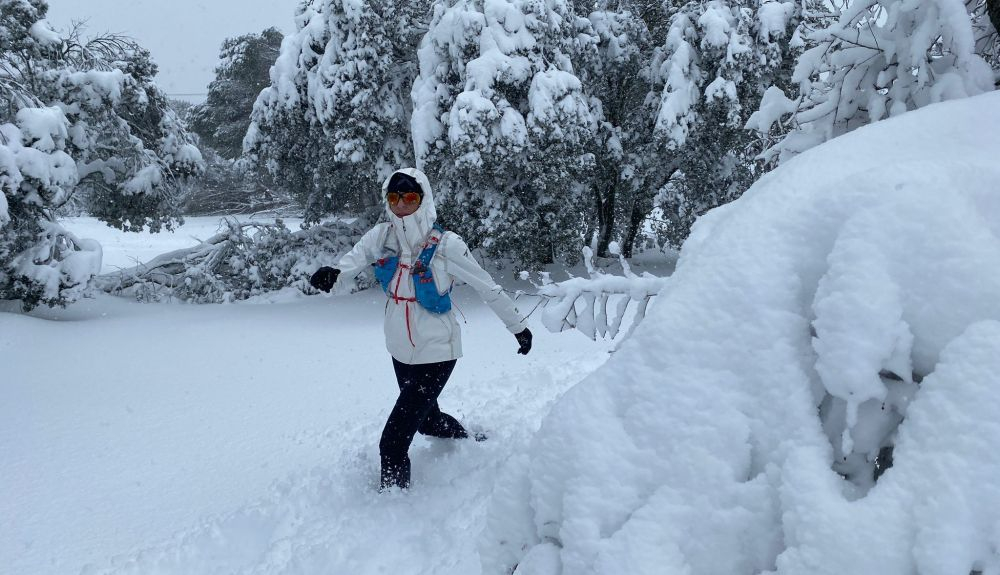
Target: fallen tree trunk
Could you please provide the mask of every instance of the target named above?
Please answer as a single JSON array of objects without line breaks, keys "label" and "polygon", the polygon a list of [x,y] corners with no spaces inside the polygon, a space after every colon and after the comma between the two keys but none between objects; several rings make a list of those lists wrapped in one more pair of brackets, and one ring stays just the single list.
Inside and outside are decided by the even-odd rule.
[{"label": "fallen tree trunk", "polygon": [[120,295],[133,295],[141,300],[156,301],[175,298],[196,303],[216,303],[236,300],[291,287],[305,293],[315,292],[307,282],[311,273],[323,265],[333,265],[360,237],[367,226],[360,222],[335,221],[292,232],[279,220],[272,224],[240,222],[236,220],[225,220],[226,229],[195,246],[162,254],[143,264],[95,277],[92,284],[103,291]]}]

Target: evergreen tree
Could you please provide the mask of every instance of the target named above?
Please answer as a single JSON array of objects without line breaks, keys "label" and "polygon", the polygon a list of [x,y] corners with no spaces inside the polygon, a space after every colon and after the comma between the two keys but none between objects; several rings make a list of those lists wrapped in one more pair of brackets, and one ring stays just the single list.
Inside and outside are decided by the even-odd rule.
[{"label": "evergreen tree", "polygon": [[259,93],[269,85],[269,70],[278,56],[283,36],[276,28],[270,28],[258,34],[248,34],[225,40],[220,51],[220,63],[215,70],[216,77],[209,86],[207,100],[192,110],[191,127],[201,138],[202,142],[216,150],[224,158],[236,159],[241,155],[243,139],[249,126],[253,105]]},{"label": "evergreen tree", "polygon": [[510,256],[527,265],[578,257],[586,217],[591,213],[587,182],[594,165],[593,138],[597,122],[573,68],[581,53],[593,47],[589,40],[577,38],[577,19],[570,5],[560,2],[490,0],[481,4],[462,0],[450,6],[445,0],[435,5],[433,21],[419,48],[420,74],[413,88],[414,111],[412,129],[417,162],[438,185],[442,219],[475,246],[484,247],[490,255]]},{"label": "evergreen tree", "polygon": [[307,219],[314,220],[331,211],[378,212],[380,184],[394,169],[413,163],[409,136],[410,86],[415,70],[414,53],[420,30],[419,11],[412,5],[401,6],[387,0],[368,2],[353,0],[313,0],[302,5],[297,16],[297,32],[288,38],[271,73],[271,84],[258,96],[245,142],[248,159],[286,185],[306,207]]},{"label": "evergreen tree", "polygon": [[798,98],[791,100],[783,90],[771,89],[749,126],[762,132],[781,131],[785,125],[788,133],[766,151],[768,161],[782,161],[820,143],[861,126],[939,101],[977,94],[993,88],[993,75],[988,65],[976,52],[976,42],[968,9],[962,0],[929,0],[923,3],[900,0],[869,0],[838,3],[829,20],[808,33],[807,37],[814,45],[801,56],[793,78],[798,85]]},{"label": "evergreen tree", "polygon": [[0,35],[5,49],[0,54],[0,88],[5,105],[0,109],[0,184],[5,196],[0,208],[0,299],[20,299],[27,309],[39,303],[64,304],[77,296],[100,264],[100,247],[77,239],[54,222],[57,211],[75,202],[105,222],[125,230],[158,229],[174,225],[182,179],[204,168],[200,155],[160,90],[151,82],[156,70],[147,52],[127,38],[105,36],[83,41],[77,28],[66,38],[50,29],[44,20],[48,7],[44,0],[0,0]]},{"label": "evergreen tree", "polygon": [[[626,257],[630,257],[641,225],[653,207],[654,191],[670,176],[659,166],[653,166],[647,159],[651,151],[651,128],[649,111],[643,102],[651,87],[643,67],[652,50],[652,33],[642,15],[660,12],[646,11],[640,2],[602,3],[587,14],[583,31],[595,41],[596,50],[586,53],[579,68],[579,72],[587,98],[592,102],[599,123],[595,141],[595,167],[590,185],[596,217],[587,219],[593,224],[597,239],[595,250],[599,257],[608,257],[610,242],[618,240]],[[584,10],[589,7],[577,5]]]},{"label": "evergreen tree", "polygon": [[680,7],[672,15],[664,44],[653,52],[648,71],[655,86],[648,100],[655,110],[654,138],[660,163],[674,177],[661,189],[658,201],[668,224],[663,231],[670,244],[680,245],[696,217],[715,207],[736,199],[753,183],[756,175],[753,164],[753,136],[743,126],[769,86],[787,86],[795,57],[802,44],[797,32],[802,20],[802,4],[789,0],[765,2],[757,0],[690,2]]}]

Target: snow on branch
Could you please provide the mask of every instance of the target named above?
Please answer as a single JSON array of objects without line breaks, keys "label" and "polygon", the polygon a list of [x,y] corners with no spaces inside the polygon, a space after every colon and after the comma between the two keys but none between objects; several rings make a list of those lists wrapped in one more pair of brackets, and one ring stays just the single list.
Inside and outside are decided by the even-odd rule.
[{"label": "snow on branch", "polygon": [[96,277],[95,284],[99,289],[116,294],[132,295],[141,300],[178,299],[195,303],[219,303],[248,298],[288,287],[312,293],[308,283],[308,276],[322,265],[331,265],[359,239],[363,231],[357,223],[329,222],[292,233],[279,219],[272,224],[227,220],[220,232],[195,246],[162,254],[144,264]]},{"label": "snow on branch", "polygon": [[667,278],[654,276],[645,272],[640,276],[632,272],[626,260],[612,243],[612,253],[618,254],[623,270],[623,276],[607,274],[595,268],[593,261],[593,251],[588,246],[583,249],[584,260],[587,266],[589,277],[574,277],[564,281],[555,283],[549,281],[546,273],[542,275],[543,283],[539,285],[537,294],[543,298],[542,324],[550,331],[556,333],[574,328],[592,339],[599,337],[613,339],[619,335],[626,316],[632,313],[628,331],[622,339],[626,339],[643,319],[649,302],[666,284]]},{"label": "snow on branch", "polygon": [[801,36],[812,46],[798,58],[792,79],[798,86],[798,94],[787,95],[777,86],[770,86],[759,109],[744,126],[776,141],[759,157],[769,163],[783,162],[816,145],[862,126],[942,101],[976,95],[993,89],[994,74],[984,57],[988,57],[990,32],[971,1],[968,6],[961,0],[929,0],[925,2],[911,2],[903,0],[868,0],[837,6],[828,16],[814,15],[803,24]]}]

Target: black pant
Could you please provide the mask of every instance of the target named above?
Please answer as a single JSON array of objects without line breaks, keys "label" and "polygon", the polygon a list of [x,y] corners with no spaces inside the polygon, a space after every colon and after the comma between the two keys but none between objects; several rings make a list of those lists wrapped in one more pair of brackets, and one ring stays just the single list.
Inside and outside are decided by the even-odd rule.
[{"label": "black pant", "polygon": [[393,359],[393,364],[400,392],[383,430],[379,446],[381,459],[381,485],[382,489],[394,486],[405,488],[410,484],[410,462],[407,451],[416,433],[443,438],[465,438],[469,435],[456,419],[440,410],[437,400],[458,360],[416,365],[405,364]]}]

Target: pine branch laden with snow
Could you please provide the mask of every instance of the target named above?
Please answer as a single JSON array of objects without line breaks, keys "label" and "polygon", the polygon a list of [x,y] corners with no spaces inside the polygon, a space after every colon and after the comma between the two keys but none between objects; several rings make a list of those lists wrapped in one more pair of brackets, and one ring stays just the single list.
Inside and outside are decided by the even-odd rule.
[{"label": "pine branch laden with snow", "polygon": [[777,88],[770,89],[756,114],[747,123],[748,128],[764,133],[786,129],[788,133],[762,154],[762,158],[770,162],[783,161],[811,147],[864,125],[938,102],[975,95],[993,89],[993,72],[977,51],[977,39],[964,0],[857,0],[837,4],[826,26],[819,24],[804,36],[811,46],[799,59],[793,77],[799,97],[793,99]]},{"label": "pine branch laden with snow", "polygon": [[[273,224],[245,223],[233,219],[225,221],[225,229],[194,247],[169,252],[132,268],[104,274],[95,278],[95,284],[99,289],[119,295],[131,295],[142,301],[157,301],[173,299],[195,303],[221,303],[239,300],[287,288],[291,288],[307,293],[316,293],[308,284],[309,276],[322,265],[332,265],[358,241],[367,228],[358,223],[331,222],[292,232],[279,220]],[[360,285],[365,288],[371,283],[363,278]]]},{"label": "pine branch laden with snow", "polygon": [[[649,301],[666,286],[667,278],[655,277],[645,272],[641,277],[633,273],[624,257],[619,258],[624,276],[609,275],[595,268],[593,264],[593,250],[584,247],[583,254],[589,273],[589,278],[574,278],[554,283],[547,283],[537,286],[537,295],[543,298],[542,324],[550,331],[556,333],[572,329],[576,329],[591,339],[602,338],[614,339],[619,336],[627,315],[631,315],[629,327],[621,341],[626,340],[645,316]],[[613,244],[611,250],[617,251],[617,245]]]},{"label": "pine branch laden with snow", "polygon": [[45,99],[63,103],[73,137],[70,151],[77,161],[81,178],[75,198],[87,212],[121,229],[139,231],[147,227],[154,231],[175,225],[182,197],[182,183],[185,179],[203,173],[205,162],[183,124],[167,104],[166,98],[156,86],[116,69],[109,71],[54,71],[49,74],[50,87]]},{"label": "pine branch laden with snow", "polygon": [[0,300],[20,300],[25,310],[41,304],[62,305],[79,298],[92,275],[99,271],[101,263],[101,250],[98,243],[77,238],[57,224],[51,216],[51,207],[65,202],[78,182],[77,164],[66,151],[69,136],[67,120],[59,108],[24,108],[17,112],[16,124],[0,124],[0,189],[3,193],[0,203]]},{"label": "pine branch laden with snow", "polygon": [[314,0],[302,4],[296,17],[297,31],[283,40],[280,53],[270,73],[270,85],[260,93],[253,109],[251,124],[243,143],[247,161],[268,172],[301,200],[311,221],[333,210],[359,211],[379,205],[379,184],[398,167],[413,164],[409,130],[410,107],[409,90],[415,73],[413,28],[421,28],[420,20],[413,20],[411,12],[390,2],[359,2],[355,0]]}]

